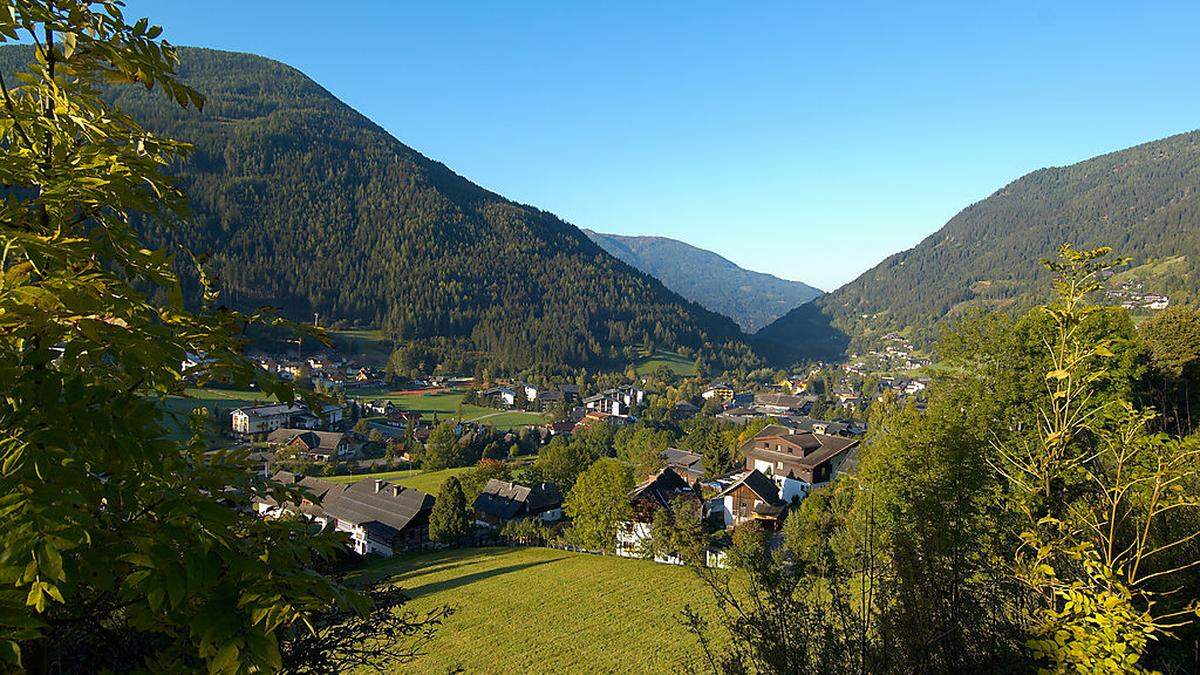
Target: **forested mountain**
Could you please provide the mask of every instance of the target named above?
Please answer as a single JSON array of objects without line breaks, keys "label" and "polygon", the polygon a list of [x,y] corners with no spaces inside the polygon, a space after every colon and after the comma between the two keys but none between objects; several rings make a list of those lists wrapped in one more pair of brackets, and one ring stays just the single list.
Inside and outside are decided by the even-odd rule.
[{"label": "forested mountain", "polygon": [[[298,71],[281,63],[253,55],[192,48],[181,50],[180,77],[208,99],[202,113],[169,105],[164,98],[128,86],[113,95],[118,106],[155,130],[196,145],[192,157],[175,171],[194,208],[194,218],[171,229],[144,224],[145,234],[156,244],[184,243],[197,253],[211,253],[211,273],[218,279],[226,302],[242,307],[277,305],[296,318],[319,312],[324,320],[382,327],[402,344],[462,354],[482,355],[489,365],[508,370],[538,366],[591,367],[623,363],[623,347],[704,347],[742,338],[735,323],[678,297],[660,283],[606,254],[579,230],[550,213],[505,199],[484,189],[408,147]],[[0,50],[0,66],[9,72],[32,57],[30,48],[11,45]]]},{"label": "forested mountain", "polygon": [[822,291],[801,282],[782,279],[773,275],[747,270],[717,254],[674,239],[654,236],[628,236],[600,233],[584,229],[585,233],[606,251],[632,266],[660,280],[670,289],[710,310],[731,318],[745,331],[754,332],[796,307],[820,295]]},{"label": "forested mountain", "polygon": [[940,322],[973,307],[1025,307],[1049,291],[1048,275],[1038,261],[1051,255],[1065,241],[1084,247],[1107,245],[1132,258],[1131,269],[1119,275],[1120,280],[1138,280],[1149,291],[1167,294],[1172,303],[1195,303],[1200,293],[1200,135],[1199,131],[1176,135],[1067,166],[1042,169],[1026,175],[960,212],[938,231],[912,249],[893,255],[845,286],[791,312],[760,331],[755,337],[780,358],[826,357],[850,341],[860,345],[889,330],[908,330],[918,344],[930,342]]}]

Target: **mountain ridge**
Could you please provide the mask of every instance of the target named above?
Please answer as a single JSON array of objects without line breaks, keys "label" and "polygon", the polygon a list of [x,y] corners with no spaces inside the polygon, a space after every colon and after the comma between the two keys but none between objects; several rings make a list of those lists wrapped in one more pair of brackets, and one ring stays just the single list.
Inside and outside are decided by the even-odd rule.
[{"label": "mountain ridge", "polygon": [[771,274],[745,269],[719,254],[676,239],[654,235],[622,235],[598,232],[584,228],[583,232],[608,252],[624,262],[662,281],[668,288],[716,313],[732,318],[746,333],[752,333],[792,309],[821,295],[822,291],[802,282],[783,279]]},{"label": "mountain ridge", "polygon": [[920,344],[931,345],[942,322],[974,309],[1023,308],[1042,300],[1049,291],[1049,278],[1038,259],[1052,257],[1057,246],[1068,242],[1079,247],[1111,246],[1117,254],[1133,258],[1131,274],[1149,291],[1168,295],[1173,302],[1196,303],[1200,292],[1200,131],[1189,131],[1110,152],[1069,165],[1043,168],[1023,175],[957,213],[945,225],[908,250],[895,253],[849,283],[779,319],[755,334],[760,344],[780,358],[828,358],[836,345],[861,348],[888,331],[906,331]]},{"label": "mountain ridge", "polygon": [[[678,296],[657,281],[607,254],[574,226],[542,209],[514,202],[484,188],[403,143],[298,70],[279,61],[255,55],[191,47],[180,49],[179,76],[207,97],[203,112],[172,107],[158,92],[129,86],[111,89],[111,100],[151,130],[194,144],[192,156],[172,171],[192,204],[192,217],[171,227],[139,222],[144,235],[156,246],[182,246],[211,255],[210,268],[227,303],[238,307],[280,306],[287,315],[302,319],[314,313],[352,325],[381,327],[403,346],[403,370],[422,371],[437,365],[456,370],[567,370],[622,366],[635,348],[681,346],[720,360],[726,352],[753,360],[735,323]],[[0,49],[0,66],[10,72],[32,57],[29,46],[13,45]]]}]

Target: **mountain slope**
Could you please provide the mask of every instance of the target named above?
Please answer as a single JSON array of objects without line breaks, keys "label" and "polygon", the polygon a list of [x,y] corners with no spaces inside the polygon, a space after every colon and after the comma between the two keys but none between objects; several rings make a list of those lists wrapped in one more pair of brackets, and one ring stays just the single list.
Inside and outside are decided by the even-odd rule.
[{"label": "mountain slope", "polygon": [[910,250],[895,254],[848,284],[762,329],[755,337],[781,355],[801,358],[813,355],[812,345],[844,344],[849,336],[861,344],[888,330],[908,330],[919,343],[930,343],[940,322],[973,307],[1023,307],[1049,293],[1048,277],[1039,262],[1066,241],[1082,247],[1106,245],[1133,259],[1134,270],[1130,274],[1144,282],[1146,290],[1168,294],[1173,302],[1195,302],[1200,294],[1200,131],[1176,135],[1067,166],[1038,170],[1016,180],[985,199],[964,209],[938,231]]},{"label": "mountain slope", "polygon": [[586,235],[609,253],[630,265],[660,280],[668,288],[708,309],[733,319],[747,332],[754,332],[790,310],[820,295],[822,291],[801,282],[785,280],[768,274],[746,270],[717,254],[674,239],[651,236],[628,236],[599,233],[585,229]]},{"label": "mountain slope", "polygon": [[[505,369],[615,365],[624,363],[624,348],[644,345],[701,347],[741,339],[736,324],[677,296],[659,283],[606,254],[577,229],[550,213],[493,194],[406,146],[295,69],[263,57],[201,49],[181,50],[180,76],[208,98],[203,112],[173,108],[158,93],[127,86],[114,91],[114,102],[153,129],[196,144],[193,156],[176,173],[195,210],[191,221],[170,229],[144,225],[145,234],[157,244],[184,243],[196,251],[212,253],[211,272],[219,279],[225,301],[240,306],[278,305],[295,318],[320,313],[323,320],[381,326],[405,345],[437,350],[439,361],[456,354],[456,368],[480,362]],[[30,58],[29,48],[16,46],[0,49],[0,66],[10,71]]]}]

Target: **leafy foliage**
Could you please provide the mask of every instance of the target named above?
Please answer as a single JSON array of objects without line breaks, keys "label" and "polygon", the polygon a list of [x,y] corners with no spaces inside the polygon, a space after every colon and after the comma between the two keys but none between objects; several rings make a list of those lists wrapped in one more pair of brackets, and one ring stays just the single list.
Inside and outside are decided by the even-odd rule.
[{"label": "leafy foliage", "polygon": [[202,411],[190,442],[173,441],[160,415],[165,397],[185,391],[180,365],[187,354],[205,354],[205,366],[189,373],[202,383],[217,378],[289,401],[294,393],[240,356],[245,327],[267,318],[215,308],[216,294],[197,273],[201,302],[195,311],[186,310],[168,251],[147,248],[129,222],[136,217],[158,229],[180,223],[186,212],[184,197],[163,171],[187,154],[187,146],[145,131],[135,119],[111,107],[99,95],[99,86],[139,84],[146,97],[166,94],[162,109],[200,106],[204,98],[176,79],[176,53],[145,19],[126,24],[118,2],[20,0],[0,12],[0,36],[34,43],[7,51],[33,61],[12,80],[9,68],[0,82],[0,181],[5,185],[0,218],[0,464],[0,654],[9,666],[38,671],[88,669],[236,672],[281,668],[279,633],[328,608],[364,612],[367,600],[314,572],[314,567],[343,546],[338,537],[312,534],[302,522],[263,521],[233,509],[228,501],[261,492],[280,502],[299,502],[300,492],[256,478],[243,451],[209,453],[201,440]]},{"label": "leafy foliage", "polygon": [[567,495],[564,505],[564,511],[572,520],[572,536],[582,546],[591,550],[607,552],[615,547],[617,529],[620,523],[631,519],[632,513],[627,494],[635,487],[630,467],[614,459],[604,458],[598,460],[579,476],[578,480]]}]

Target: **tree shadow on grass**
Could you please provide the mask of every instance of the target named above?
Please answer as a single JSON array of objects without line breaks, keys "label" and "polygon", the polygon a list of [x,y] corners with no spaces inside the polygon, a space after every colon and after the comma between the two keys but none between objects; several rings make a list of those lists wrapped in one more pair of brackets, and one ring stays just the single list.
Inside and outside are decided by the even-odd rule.
[{"label": "tree shadow on grass", "polygon": [[420,585],[411,585],[412,579],[401,579],[396,581],[404,588],[405,595],[415,598],[463,586],[494,577],[557,562],[565,558],[553,558],[492,568],[439,581]]}]

